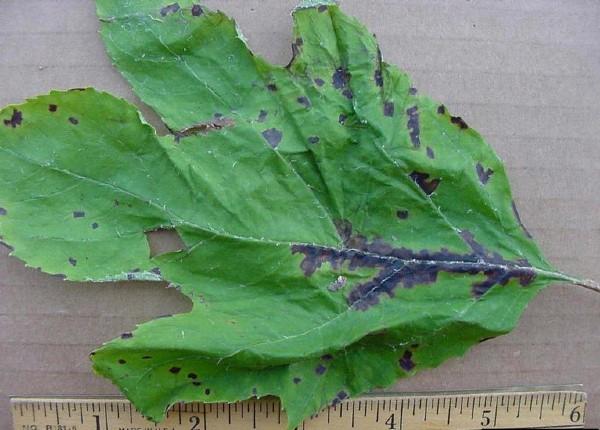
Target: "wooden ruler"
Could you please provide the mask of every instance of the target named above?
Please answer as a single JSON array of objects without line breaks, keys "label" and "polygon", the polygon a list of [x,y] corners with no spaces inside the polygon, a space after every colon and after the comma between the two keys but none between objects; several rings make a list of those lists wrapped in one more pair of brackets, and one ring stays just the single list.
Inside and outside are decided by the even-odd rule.
[{"label": "wooden ruler", "polygon": [[[423,394],[397,394],[370,396],[347,401],[327,408],[304,422],[298,430],[332,429],[336,430],[359,429],[363,430],[458,429],[462,430],[488,428],[583,428],[586,405],[586,394],[578,388],[566,388],[548,388],[475,392],[454,392]],[[276,398],[255,399],[232,404],[222,403],[204,404],[200,403],[178,404],[169,410],[166,420],[156,425],[144,419],[127,400],[116,398],[12,398],[11,403],[15,430],[249,430],[253,429],[282,430],[286,429],[286,418]]]}]

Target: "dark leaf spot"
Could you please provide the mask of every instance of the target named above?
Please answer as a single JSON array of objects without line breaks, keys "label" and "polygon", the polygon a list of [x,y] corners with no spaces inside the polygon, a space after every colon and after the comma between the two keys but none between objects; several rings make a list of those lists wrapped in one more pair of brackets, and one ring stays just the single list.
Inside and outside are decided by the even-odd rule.
[{"label": "dark leaf spot", "polygon": [[199,381],[195,381],[191,383],[195,386],[201,386],[202,384],[203,383]]},{"label": "dark leaf spot", "polygon": [[271,83],[267,85],[267,89],[270,91],[274,92],[278,90],[278,88],[276,84],[272,83]]},{"label": "dark leaf spot", "polygon": [[334,360],[332,359],[334,358],[332,354],[323,354],[325,355],[321,356],[321,360],[328,361]]},{"label": "dark leaf spot", "polygon": [[316,374],[319,375],[323,375],[326,371],[327,370],[325,366],[321,364],[319,364],[315,369]]},{"label": "dark leaf spot", "polygon": [[126,360],[122,359],[120,359],[119,358],[118,363],[124,365],[122,364],[126,364]]},{"label": "dark leaf spot", "polygon": [[120,204],[119,200],[117,200],[115,199],[113,203],[115,207],[116,206],[119,206]]},{"label": "dark leaf spot", "polygon": [[420,147],[421,142],[420,141],[420,130],[419,115],[417,106],[412,106],[406,110],[407,116],[408,116],[407,125],[409,132],[410,139],[414,147],[416,148]]},{"label": "dark leaf spot", "polygon": [[350,80],[351,76],[347,69],[343,68],[339,68],[332,74],[332,83],[335,89],[339,89],[346,88]]},{"label": "dark leaf spot", "polygon": [[16,127],[21,125],[23,119],[22,112],[15,109],[13,109],[13,111],[12,115],[10,119],[5,119],[4,121],[4,125],[9,127],[16,128]]},{"label": "dark leaf spot", "polygon": [[83,211],[74,211],[73,213],[73,217],[76,218],[81,218],[85,217],[85,212]]},{"label": "dark leaf spot", "polygon": [[347,279],[345,276],[339,275],[336,280],[329,284],[328,289],[331,292],[336,292],[343,288],[346,284],[347,283]]},{"label": "dark leaf spot", "polygon": [[59,107],[55,104],[49,104],[48,108],[50,112],[56,112],[58,108]]},{"label": "dark leaf spot", "polygon": [[193,16],[199,16],[203,15],[204,12],[202,7],[198,4],[194,4],[196,5],[193,5],[191,11]]},{"label": "dark leaf spot", "polygon": [[211,390],[208,388],[206,388],[205,391],[205,395],[210,395]]},{"label": "dark leaf spot", "polygon": [[347,398],[348,396],[348,395],[345,391],[341,391],[339,392],[338,392],[336,397],[340,400],[343,400]]},{"label": "dark leaf spot", "polygon": [[318,11],[320,12],[324,12],[328,10],[328,7],[325,5],[321,5],[318,7]]},{"label": "dark leaf spot", "polygon": [[150,270],[150,272],[151,272],[155,274],[160,276],[161,275],[161,271],[160,268],[156,267],[155,267]]},{"label": "dark leaf spot", "polygon": [[258,120],[257,118],[258,122],[262,122],[261,123],[266,121],[268,114],[268,112],[264,110],[261,110],[259,113]]},{"label": "dark leaf spot", "polygon": [[301,37],[297,37],[299,38],[296,38],[295,42],[298,47],[304,46],[303,45],[303,39]]},{"label": "dark leaf spot", "polygon": [[5,216],[7,214],[7,210],[4,208],[0,207],[0,216]]},{"label": "dark leaf spot", "polygon": [[152,357],[147,355],[143,356],[142,357],[143,360],[147,360],[152,359]]},{"label": "dark leaf spot", "polygon": [[320,78],[316,78],[314,81],[317,86],[322,87],[325,83],[325,81],[324,80]]},{"label": "dark leaf spot", "polygon": [[429,180],[430,174],[414,171],[408,176],[428,195],[430,195],[436,190],[440,183],[440,179],[437,178]]},{"label": "dark leaf spot", "polygon": [[187,376],[188,378],[193,379],[197,379],[197,375],[194,373],[189,373]]},{"label": "dark leaf spot", "polygon": [[345,97],[350,100],[353,99],[353,92],[349,89],[344,89],[342,93],[344,97]]},{"label": "dark leaf spot", "polygon": [[179,367],[171,367],[169,370],[170,373],[174,374],[178,374],[181,370],[181,368]]},{"label": "dark leaf spot", "polygon": [[255,387],[253,387],[252,391],[252,395],[257,395],[257,388]]},{"label": "dark leaf spot", "polygon": [[74,117],[69,117],[68,120],[71,124],[76,125],[79,123],[78,119]]},{"label": "dark leaf spot", "polygon": [[435,155],[433,149],[431,147],[427,147],[426,149],[426,153],[428,157],[428,158],[433,159],[435,158]]},{"label": "dark leaf spot", "polygon": [[404,220],[408,218],[409,214],[410,213],[406,210],[398,210],[396,213],[397,217],[400,219]]},{"label": "dark leaf spot", "polygon": [[515,217],[521,228],[525,234],[528,238],[532,238],[532,236],[528,230],[524,225],[521,219],[515,203],[516,202],[512,201],[512,207]]},{"label": "dark leaf spot", "polygon": [[444,105],[439,105],[437,109],[437,113],[442,115],[446,113],[446,109]]},{"label": "dark leaf spot", "polygon": [[301,378],[297,377],[294,377],[293,379],[293,383],[295,384],[299,384],[301,382]]},{"label": "dark leaf spot", "polygon": [[318,136],[311,136],[308,138],[308,142],[312,144],[316,144],[319,143],[320,139]]},{"label": "dark leaf spot", "polygon": [[459,126],[460,129],[465,129],[469,128],[466,122],[460,117],[452,116],[451,118],[451,122],[456,125]]},{"label": "dark leaf spot", "polygon": [[130,332],[126,332],[122,334],[121,335],[121,339],[129,339],[133,337],[133,334]]},{"label": "dark leaf spot", "polygon": [[374,73],[374,80],[377,86],[379,87],[383,87],[384,82],[383,81],[382,69],[376,69]]},{"label": "dark leaf spot", "polygon": [[100,225],[96,222],[95,222],[91,224],[92,229],[97,229],[99,226]]},{"label": "dark leaf spot", "polygon": [[394,297],[394,290],[399,284],[406,288],[412,288],[416,285],[432,284],[437,281],[438,272],[475,275],[482,272],[487,278],[483,281],[472,283],[472,293],[475,298],[479,298],[495,285],[504,285],[511,279],[517,279],[522,286],[530,285],[536,274],[526,260],[508,261],[498,254],[487,251],[483,246],[476,241],[471,233],[465,230],[461,234],[463,239],[473,252],[464,254],[454,253],[443,248],[439,251],[422,250],[416,251],[402,247],[396,249],[379,238],[370,242],[363,235],[353,235],[350,222],[337,222],[339,235],[343,239],[344,247],[340,249],[315,245],[295,244],[291,246],[292,254],[301,253],[305,255],[299,267],[308,278],[325,263],[329,263],[333,270],[337,270],[347,261],[349,270],[360,268],[375,268],[380,270],[373,278],[354,287],[347,296],[347,302],[354,310],[364,310],[379,303],[379,296],[386,294],[390,297]]},{"label": "dark leaf spot", "polygon": [[409,94],[412,95],[416,95],[417,93],[417,89],[414,87],[410,87],[409,90]]},{"label": "dark leaf spot", "polygon": [[307,97],[303,96],[297,98],[297,102],[302,105],[306,108],[310,108],[311,107],[311,103]]},{"label": "dark leaf spot", "polygon": [[176,12],[180,10],[180,7],[178,3],[173,3],[163,7],[160,11],[160,13],[163,17]]},{"label": "dark leaf spot", "polygon": [[282,132],[277,129],[273,128],[261,132],[263,137],[272,148],[276,148],[278,146],[282,139]]},{"label": "dark leaf spot", "polygon": [[345,124],[347,117],[348,116],[344,114],[340,114],[338,120],[339,123],[343,125]]},{"label": "dark leaf spot", "polygon": [[477,163],[476,168],[476,169],[479,179],[482,184],[487,184],[491,176],[494,172],[491,168],[486,169],[484,168],[481,163]]},{"label": "dark leaf spot", "polygon": [[76,266],[77,264],[77,260],[72,257],[69,257],[68,260],[69,264],[73,265],[71,266]]},{"label": "dark leaf spot", "polygon": [[384,115],[388,117],[393,117],[395,109],[395,106],[393,102],[389,102],[389,101],[384,103]]},{"label": "dark leaf spot", "polygon": [[399,360],[399,364],[402,369],[408,372],[412,370],[415,366],[414,362],[412,360],[412,352],[408,350],[407,350]]}]

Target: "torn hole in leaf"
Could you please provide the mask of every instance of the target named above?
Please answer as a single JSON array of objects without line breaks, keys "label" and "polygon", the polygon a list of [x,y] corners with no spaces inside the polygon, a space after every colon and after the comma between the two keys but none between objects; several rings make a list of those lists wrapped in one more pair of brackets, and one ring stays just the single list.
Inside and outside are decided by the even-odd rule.
[{"label": "torn hole in leaf", "polygon": [[173,228],[161,228],[145,232],[145,233],[150,249],[150,257],[152,258],[167,253],[180,251],[186,248],[184,243],[177,231]]}]

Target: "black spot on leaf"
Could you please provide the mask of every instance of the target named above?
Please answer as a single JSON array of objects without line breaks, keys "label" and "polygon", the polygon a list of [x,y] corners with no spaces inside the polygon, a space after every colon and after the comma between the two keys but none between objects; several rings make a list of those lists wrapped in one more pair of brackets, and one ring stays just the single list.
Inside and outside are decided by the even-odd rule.
[{"label": "black spot on leaf", "polygon": [[160,268],[156,267],[155,267],[151,269],[150,272],[160,276],[161,274]]},{"label": "black spot on leaf", "polygon": [[76,218],[81,218],[85,217],[85,212],[83,211],[74,211],[73,213],[73,217]]},{"label": "black spot on leaf", "polygon": [[298,377],[294,377],[293,379],[293,383],[295,384],[299,384],[302,380],[302,379]]},{"label": "black spot on leaf", "polygon": [[395,109],[395,106],[393,102],[392,102],[389,101],[384,103],[384,107],[383,111],[385,116],[388,117],[393,117]]},{"label": "black spot on leaf", "polygon": [[442,115],[446,113],[446,109],[444,105],[439,105],[437,109],[437,113]]},{"label": "black spot on leaf", "polygon": [[316,78],[314,81],[317,86],[322,87],[325,83],[325,81],[324,80],[320,78]]},{"label": "black spot on leaf", "polygon": [[403,355],[399,360],[399,366],[404,370],[408,372],[412,370],[415,366],[414,362],[412,360],[412,352],[408,350],[406,350]]},{"label": "black spot on leaf", "polygon": [[121,339],[129,339],[133,337],[133,334],[130,332],[126,332],[122,334],[121,335]]},{"label": "black spot on leaf", "polygon": [[267,89],[272,92],[274,92],[278,90],[278,88],[276,84],[272,83],[271,83],[267,85]]},{"label": "black spot on leaf", "polygon": [[204,12],[202,7],[198,4],[194,4],[196,5],[193,5],[191,11],[193,16],[199,16],[203,15]]},{"label": "black spot on leaf", "polygon": [[321,356],[321,360],[326,361],[330,361],[334,359],[332,358],[334,358],[332,354],[323,354],[325,355]]},{"label": "black spot on leaf", "polygon": [[342,91],[342,95],[348,99],[350,99],[349,100],[353,98],[353,92],[349,89],[345,89]]},{"label": "black spot on leaf", "polygon": [[119,358],[118,363],[122,365],[125,364],[126,364],[126,360],[122,359],[120,359]]},{"label": "black spot on leaf", "polygon": [[318,364],[315,369],[315,373],[318,375],[323,375],[326,371],[327,370],[325,366],[321,364]]},{"label": "black spot on leaf", "polygon": [[339,68],[332,74],[332,83],[335,89],[341,89],[346,88],[349,83],[351,76],[347,69],[343,68]]},{"label": "black spot on leaf", "polygon": [[328,7],[325,5],[321,5],[318,7],[318,11],[320,12],[324,12],[328,10]]},{"label": "black spot on leaf", "polygon": [[7,210],[4,208],[0,207],[0,216],[4,216],[7,215]]},{"label": "black spot on leaf", "polygon": [[427,147],[426,149],[426,153],[428,157],[428,158],[433,159],[435,158],[435,154],[432,148],[431,147]]},{"label": "black spot on leaf", "polygon": [[51,112],[56,112],[58,108],[59,107],[55,104],[49,104],[48,109]]},{"label": "black spot on leaf", "polygon": [[195,379],[193,380],[197,379],[197,375],[194,373],[190,373],[186,376],[190,379]]},{"label": "black spot on leaf", "polygon": [[75,258],[71,257],[69,257],[68,260],[69,264],[73,266],[76,266],[77,264],[77,260]]},{"label": "black spot on leaf", "polygon": [[21,125],[23,119],[22,112],[15,109],[13,109],[13,111],[12,115],[10,119],[5,119],[4,121],[4,125],[8,127],[16,128],[16,127]]},{"label": "black spot on leaf", "polygon": [[410,87],[409,90],[409,94],[412,95],[416,95],[417,93],[417,89],[414,87]]},{"label": "black spot on leaf", "polygon": [[201,386],[202,384],[202,382],[200,381],[195,381],[191,383],[195,386]]},{"label": "black spot on leaf", "polygon": [[327,288],[329,292],[336,292],[343,288],[346,284],[347,283],[347,279],[345,276],[339,275],[336,280],[329,284]]},{"label": "black spot on leaf", "polygon": [[409,214],[410,213],[406,210],[398,210],[396,213],[397,217],[400,219],[404,220],[408,218]]},{"label": "black spot on leaf", "polygon": [[339,123],[343,125],[344,125],[347,118],[347,115],[343,114],[340,114],[338,120]]},{"label": "black spot on leaf", "polygon": [[73,117],[69,117],[68,120],[71,124],[76,125],[80,122],[79,121],[77,118]]},{"label": "black spot on leaf", "polygon": [[326,262],[330,264],[333,270],[338,270],[344,263],[348,263],[348,270],[355,270],[359,268],[375,268],[380,270],[373,278],[354,287],[347,296],[347,302],[354,310],[365,310],[379,303],[379,298],[383,293],[393,298],[395,289],[399,284],[408,289],[415,286],[435,283],[439,272],[475,275],[481,273],[487,278],[472,284],[472,293],[475,298],[479,298],[495,285],[505,285],[510,279],[517,279],[522,286],[528,286],[535,277],[535,272],[526,260],[508,261],[498,254],[487,251],[483,246],[476,241],[469,231],[462,231],[462,239],[471,249],[471,253],[462,254],[451,252],[446,249],[435,251],[426,250],[416,251],[405,248],[395,248],[378,238],[369,242],[364,236],[352,234],[352,226],[347,221],[338,223],[338,231],[345,244],[342,249],[303,244],[295,244],[290,248],[293,254],[300,253],[305,254],[300,266],[305,276],[309,277]]},{"label": "black spot on leaf", "polygon": [[181,368],[179,367],[171,367],[169,370],[170,373],[174,374],[178,374],[181,370]]},{"label": "black spot on leaf", "polygon": [[163,7],[160,11],[160,13],[163,17],[176,12],[180,10],[180,7],[178,3],[173,3]]},{"label": "black spot on leaf", "polygon": [[208,388],[206,388],[205,391],[205,395],[210,395],[211,390]]},{"label": "black spot on leaf", "polygon": [[318,136],[311,136],[308,138],[308,142],[311,144],[315,144],[319,143],[320,139]]},{"label": "black spot on leaf", "polygon": [[91,224],[92,229],[97,229],[99,226],[100,225],[96,222],[95,222]]},{"label": "black spot on leaf", "polygon": [[266,121],[268,114],[269,113],[265,110],[261,110],[259,113],[258,119],[258,122],[262,122],[261,123]]},{"label": "black spot on leaf", "polygon": [[490,178],[494,172],[491,168],[486,169],[484,168],[481,163],[477,163],[476,168],[476,169],[479,179],[482,184],[487,184]]},{"label": "black spot on leaf", "polygon": [[383,87],[384,81],[383,83],[383,78],[382,71],[379,67],[374,73],[374,78],[375,84],[379,87]]},{"label": "black spot on leaf", "polygon": [[148,360],[152,359],[152,357],[147,355],[143,356],[142,357],[143,360]]},{"label": "black spot on leaf", "polygon": [[262,132],[263,137],[272,148],[276,148],[278,146],[282,139],[282,132],[275,128],[271,128]]},{"label": "black spot on leaf", "polygon": [[440,183],[440,179],[437,178],[433,179],[427,179],[431,176],[429,174],[415,171],[414,171],[408,176],[426,193],[424,194],[430,195],[436,190]]},{"label": "black spot on leaf", "polygon": [[303,96],[297,98],[297,102],[306,108],[310,108],[311,107],[311,103],[309,99],[307,97]]},{"label": "black spot on leaf", "polygon": [[336,397],[341,400],[347,399],[348,395],[345,391],[341,391],[339,392],[338,392]]},{"label": "black spot on leaf", "polygon": [[407,125],[409,132],[410,139],[414,147],[416,148],[420,147],[420,130],[419,115],[417,106],[412,106],[406,110],[407,115],[408,119],[407,121]]},{"label": "black spot on leaf", "polygon": [[469,128],[467,124],[461,117],[453,116],[450,118],[452,123],[456,125],[461,129],[467,129]]}]

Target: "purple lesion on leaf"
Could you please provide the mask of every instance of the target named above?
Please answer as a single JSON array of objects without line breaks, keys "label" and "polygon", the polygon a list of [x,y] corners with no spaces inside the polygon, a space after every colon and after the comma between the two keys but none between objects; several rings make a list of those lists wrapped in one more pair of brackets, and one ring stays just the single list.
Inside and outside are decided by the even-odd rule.
[{"label": "purple lesion on leaf", "polygon": [[491,176],[493,175],[494,171],[490,168],[485,169],[481,163],[477,163],[476,167],[476,171],[480,181],[483,185],[487,184]]},{"label": "purple lesion on leaf", "polygon": [[4,216],[7,215],[7,210],[5,208],[1,207],[0,208],[0,216]]},{"label": "purple lesion on leaf", "polygon": [[51,112],[56,112],[58,110],[58,106],[55,104],[49,104],[48,109]]},{"label": "purple lesion on leaf", "polygon": [[265,110],[260,110],[257,120],[258,122],[262,122],[261,123],[266,121],[268,114],[269,113]]},{"label": "purple lesion on leaf", "polygon": [[413,87],[410,87],[408,91],[409,93],[409,95],[416,95],[418,91],[417,88]]},{"label": "purple lesion on leaf", "polygon": [[414,369],[415,365],[415,364],[412,359],[412,353],[410,350],[406,350],[403,355],[399,360],[399,365],[404,371],[409,372]]},{"label": "purple lesion on leaf", "polygon": [[342,390],[337,393],[335,398],[332,401],[332,406],[336,406],[337,405],[349,397],[347,393],[348,392],[346,392]]},{"label": "purple lesion on leaf", "polygon": [[133,337],[133,334],[130,332],[126,332],[121,334],[121,339],[129,339]]},{"label": "purple lesion on leaf", "polygon": [[311,107],[311,103],[309,99],[305,96],[301,96],[297,98],[297,102],[303,106],[308,109],[309,108]]},{"label": "purple lesion on leaf", "polygon": [[283,135],[281,131],[275,128],[271,128],[266,130],[261,133],[263,137],[266,141],[272,148],[276,148],[280,143],[282,139]]},{"label": "purple lesion on leaf", "polygon": [[77,118],[73,117],[69,117],[68,120],[71,124],[76,125],[80,124],[79,123],[79,120]]},{"label": "purple lesion on leaf", "polygon": [[178,3],[174,3],[167,5],[160,10],[160,15],[164,17],[170,14],[172,14],[180,10],[180,7]]},{"label": "purple lesion on leaf", "polygon": [[75,258],[71,257],[70,258],[69,256],[68,261],[70,265],[75,267],[77,264],[77,260]]},{"label": "purple lesion on leaf", "polygon": [[451,123],[456,125],[461,129],[468,129],[469,127],[465,121],[460,117],[456,116],[451,116],[450,121],[451,119]]},{"label": "purple lesion on leaf", "polygon": [[362,268],[378,269],[377,274],[367,281],[354,286],[347,296],[347,302],[354,310],[366,310],[379,303],[381,295],[394,296],[394,290],[399,286],[410,289],[418,285],[434,284],[441,272],[456,274],[478,275],[483,274],[485,278],[472,284],[471,292],[475,298],[479,298],[496,285],[505,285],[512,279],[516,279],[522,287],[528,285],[535,279],[535,271],[526,260],[508,261],[496,252],[491,252],[475,240],[472,234],[466,230],[461,232],[462,239],[472,252],[466,253],[452,252],[445,248],[438,251],[424,250],[417,251],[402,247],[394,247],[381,239],[368,240],[365,236],[353,234],[351,224],[347,221],[337,222],[338,232],[345,245],[341,248],[326,247],[306,244],[295,244],[291,246],[292,254],[302,253],[305,257],[299,265],[305,276],[310,277],[325,263],[329,263],[333,270],[339,270],[343,264],[347,264],[347,270],[353,271]]},{"label": "purple lesion on leaf", "polygon": [[315,78],[314,80],[315,84],[319,87],[322,87],[325,83],[325,81],[323,79],[319,78]]},{"label": "purple lesion on leaf", "polygon": [[435,154],[432,148],[431,147],[427,147],[426,150],[427,157],[431,159],[435,159]]},{"label": "purple lesion on leaf", "polygon": [[373,80],[374,78],[375,84],[379,87],[383,87],[384,84],[382,71],[381,68],[377,68],[374,73]]},{"label": "purple lesion on leaf", "polygon": [[4,119],[4,125],[8,127],[16,128],[16,127],[21,125],[23,120],[23,117],[22,112],[17,110],[18,109],[13,109],[13,112],[10,119]]},{"label": "purple lesion on leaf", "polygon": [[392,117],[394,116],[395,106],[393,102],[389,101],[388,101],[384,103],[383,112],[384,112],[384,116],[388,117]]},{"label": "purple lesion on leaf", "polygon": [[401,210],[397,210],[396,215],[399,219],[404,220],[408,219],[409,215],[409,214],[408,210],[400,209]]},{"label": "purple lesion on leaf", "polygon": [[343,68],[339,68],[335,70],[332,76],[332,84],[336,90],[347,88],[351,78],[351,75],[347,69]]},{"label": "purple lesion on leaf", "polygon": [[420,125],[418,107],[413,105],[406,110],[407,118],[407,127],[409,131],[409,135],[411,142],[415,148],[419,148],[421,144],[420,139]]},{"label": "purple lesion on leaf", "polygon": [[83,211],[74,211],[73,214],[73,218],[81,218],[85,217],[85,212]]},{"label": "purple lesion on leaf", "polygon": [[295,377],[293,378],[293,382],[294,384],[298,384],[303,380],[299,377]]},{"label": "purple lesion on leaf", "polygon": [[315,373],[318,375],[322,375],[326,372],[327,368],[322,364],[318,364],[315,368]]},{"label": "purple lesion on leaf", "polygon": [[525,226],[522,221],[519,213],[517,209],[516,204],[513,200],[511,203],[513,212],[515,217],[521,228],[527,237],[531,239],[532,237],[531,233],[528,230]]},{"label": "purple lesion on leaf", "polygon": [[194,4],[191,9],[192,15],[197,17],[203,15],[204,13],[204,11],[201,5],[197,4]]},{"label": "purple lesion on leaf", "polygon": [[439,185],[441,181],[439,178],[435,178],[429,179],[431,177],[428,173],[413,171],[409,176],[423,191],[425,194],[430,195],[436,190]]}]

